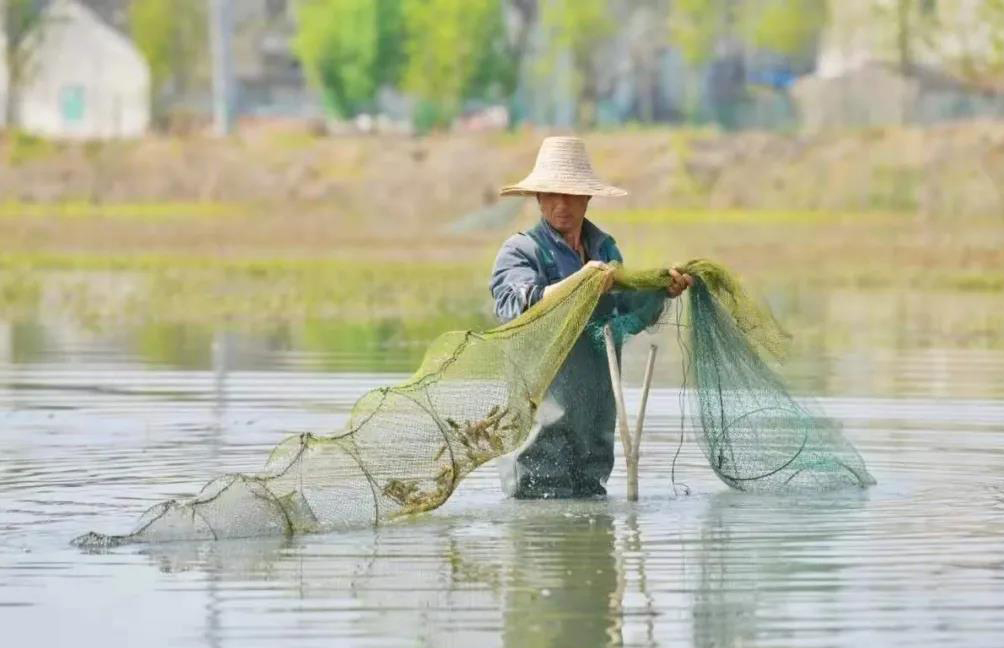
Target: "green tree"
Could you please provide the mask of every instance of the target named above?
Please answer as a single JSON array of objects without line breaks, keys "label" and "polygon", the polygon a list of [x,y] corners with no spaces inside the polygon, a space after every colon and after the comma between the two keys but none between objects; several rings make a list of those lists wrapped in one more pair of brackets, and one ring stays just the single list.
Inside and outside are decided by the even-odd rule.
[{"label": "green tree", "polygon": [[740,46],[749,46],[787,56],[804,55],[812,49],[826,21],[826,3],[815,0],[675,0],[670,16],[670,32],[673,43],[680,48],[688,62],[695,65],[707,63],[714,55],[717,45],[724,39],[732,39]]},{"label": "green tree", "polygon": [[207,49],[207,30],[206,3],[202,0],[134,0],[129,7],[129,29],[133,40],[146,59],[150,69],[152,102],[155,114],[162,118],[171,99],[188,91],[198,75],[198,67],[204,59]]},{"label": "green tree", "polygon": [[19,123],[18,107],[20,92],[23,86],[33,74],[32,51],[37,43],[41,40],[46,18],[46,14],[40,10],[39,4],[31,0],[0,0],[1,17],[5,44],[4,59],[7,63],[7,88],[5,112],[8,124],[16,127]]},{"label": "green tree", "polygon": [[896,0],[892,4],[874,6],[867,18],[869,25],[878,25],[889,40],[888,54],[905,75],[915,74],[917,65],[931,65],[948,70],[963,79],[999,87],[1004,61],[1004,0],[984,0],[974,5],[970,3],[928,0]]},{"label": "green tree", "polygon": [[669,24],[671,41],[682,53],[687,62],[693,65],[702,65],[712,58],[716,41],[722,35],[729,14],[736,9],[734,0],[675,0],[670,13]]},{"label": "green tree", "polygon": [[[974,13],[967,13],[965,7],[941,6],[935,28],[936,32],[955,31],[948,40],[959,47],[952,52],[940,52],[962,77],[988,87],[999,89],[1004,88],[1004,0],[982,0]],[[937,33],[927,40],[937,49],[939,43]]]},{"label": "green tree", "polygon": [[895,11],[897,51],[901,70],[904,74],[909,73],[913,62],[913,44],[911,36],[912,26],[911,16],[914,3],[912,0],[896,0]]},{"label": "green tree", "polygon": [[347,118],[371,108],[377,91],[384,83],[396,83],[400,74],[403,53],[401,45],[403,28],[401,0],[301,0],[296,6],[298,30],[294,45],[295,50],[310,80],[322,92],[327,108],[337,116]]},{"label": "green tree", "polygon": [[803,56],[814,53],[814,47],[825,25],[827,16],[825,3],[815,0],[762,0],[748,7],[742,19],[743,31],[746,40],[755,47],[790,57]]},{"label": "green tree", "polygon": [[509,94],[515,83],[513,63],[508,55],[501,3],[497,0],[404,0],[404,13],[406,36],[405,47],[406,65],[404,75],[404,88],[434,109],[430,125],[442,124],[457,114],[465,99],[476,98],[498,99]]},{"label": "green tree", "polygon": [[985,0],[981,8],[982,13],[980,17],[989,31],[989,37],[990,71],[1000,78],[1002,70],[1004,70],[1004,0]]},{"label": "green tree", "polygon": [[537,73],[547,76],[552,75],[559,55],[570,54],[573,70],[572,89],[577,98],[577,121],[588,126],[595,121],[598,90],[597,64],[602,53],[602,43],[614,33],[616,25],[609,11],[608,0],[551,0],[542,6],[541,17],[542,27],[552,36],[549,50],[542,61]]},{"label": "green tree", "polygon": [[375,0],[377,8],[377,51],[374,63],[374,74],[378,83],[391,85],[399,83],[405,61],[404,43],[405,33],[402,0]]}]

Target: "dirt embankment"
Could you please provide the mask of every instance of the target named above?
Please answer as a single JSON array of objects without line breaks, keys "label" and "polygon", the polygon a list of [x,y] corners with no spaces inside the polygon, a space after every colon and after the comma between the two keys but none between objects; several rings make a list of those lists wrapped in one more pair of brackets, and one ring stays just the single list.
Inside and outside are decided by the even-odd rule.
[{"label": "dirt embankment", "polygon": [[[130,204],[206,202],[236,204],[269,210],[318,210],[353,219],[391,218],[400,226],[428,224],[452,219],[495,200],[497,186],[520,178],[531,168],[541,133],[440,135],[423,138],[380,136],[321,137],[293,130],[260,129],[225,140],[152,138],[132,142],[59,144],[8,136],[0,145],[0,203],[59,203]],[[586,139],[599,174],[631,191],[631,197],[616,204],[618,208],[700,207],[758,209],[814,209],[848,211],[907,211],[946,217],[1004,214],[1004,122],[967,122],[924,128],[873,130],[813,137],[759,133],[725,134],[698,131],[652,130],[587,134]]]}]

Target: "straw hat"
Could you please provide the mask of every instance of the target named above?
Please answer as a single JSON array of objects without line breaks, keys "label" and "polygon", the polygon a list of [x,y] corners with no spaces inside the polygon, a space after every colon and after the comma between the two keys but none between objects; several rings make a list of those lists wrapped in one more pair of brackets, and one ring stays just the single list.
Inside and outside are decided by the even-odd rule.
[{"label": "straw hat", "polygon": [[608,197],[620,197],[628,194],[625,190],[606,184],[595,175],[589,160],[584,143],[579,137],[545,137],[540,147],[534,168],[528,176],[516,184],[504,187],[500,190],[500,195],[532,195],[538,193],[554,193]]}]

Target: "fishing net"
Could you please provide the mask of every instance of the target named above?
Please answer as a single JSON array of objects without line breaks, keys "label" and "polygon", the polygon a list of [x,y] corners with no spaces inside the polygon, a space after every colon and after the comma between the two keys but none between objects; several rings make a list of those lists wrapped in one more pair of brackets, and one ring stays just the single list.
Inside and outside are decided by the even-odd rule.
[{"label": "fishing net", "polygon": [[120,544],[124,542],[219,538],[324,531],[377,523],[441,506],[464,476],[486,461],[518,449],[527,439],[536,409],[600,299],[603,278],[590,269],[514,321],[486,332],[449,332],[432,342],[416,373],[401,385],[369,391],[354,405],[344,432],[330,437],[304,434],[286,439],[274,449],[260,475],[229,474],[211,481],[192,500],[163,502],[147,510],[132,533],[122,536],[84,535],[74,542],[83,546]]},{"label": "fishing net", "polygon": [[[325,531],[379,523],[441,506],[465,476],[485,462],[518,449],[527,441],[537,408],[575,342],[584,331],[601,296],[604,279],[597,269],[587,268],[514,321],[486,332],[450,332],[433,342],[415,375],[401,385],[370,391],[354,405],[344,432],[333,436],[300,435],[286,439],[273,450],[261,474],[227,474],[208,483],[194,499],[166,501],[145,511],[133,532],[116,536],[88,533],[73,542],[79,546],[107,546],[130,542],[213,539]],[[730,486],[744,490],[820,489],[872,483],[860,457],[831,421],[814,415],[791,398],[759,353],[780,353],[784,335],[766,310],[759,308],[723,268],[707,261],[693,261],[684,268],[697,279],[690,296],[693,392],[703,431],[698,440],[717,475]],[[663,290],[670,280],[667,271],[633,272],[617,271],[616,282],[622,290]],[[621,339],[642,329],[647,317],[629,313],[607,322]]]},{"label": "fishing net", "polygon": [[765,492],[818,491],[853,486],[864,487],[875,483],[858,452],[843,435],[837,422],[822,415],[809,401],[793,399],[780,378],[765,361],[765,356],[784,357],[789,336],[780,328],[770,312],[751,299],[732,275],[716,264],[701,260],[689,264],[696,283],[690,291],[689,345],[684,348],[693,411],[699,420],[697,441],[717,476],[731,487],[742,491]]}]

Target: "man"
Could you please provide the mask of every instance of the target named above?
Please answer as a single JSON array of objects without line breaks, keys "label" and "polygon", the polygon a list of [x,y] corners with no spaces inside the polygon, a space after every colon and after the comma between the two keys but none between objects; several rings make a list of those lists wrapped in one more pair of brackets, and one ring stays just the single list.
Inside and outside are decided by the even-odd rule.
[{"label": "man", "polygon": [[[535,195],[543,217],[535,227],[510,237],[501,248],[496,259],[490,282],[497,317],[504,322],[514,319],[553,291],[556,285],[592,265],[606,274],[605,293],[612,285],[613,262],[623,262],[614,240],[584,217],[592,196],[617,197],[627,195],[624,190],[605,184],[594,175],[582,140],[572,137],[549,137],[542,142],[534,169],[522,182],[502,188],[501,195]],[[541,405],[530,445],[498,462],[504,492],[517,498],[586,497],[603,495],[614,460],[613,450],[616,413],[605,351],[584,335],[575,344]],[[666,295],[638,293],[604,294],[593,315],[593,321],[633,313],[650,325],[658,321]],[[677,297],[693,283],[689,276],[671,268],[672,283],[668,288],[668,297]]]}]

